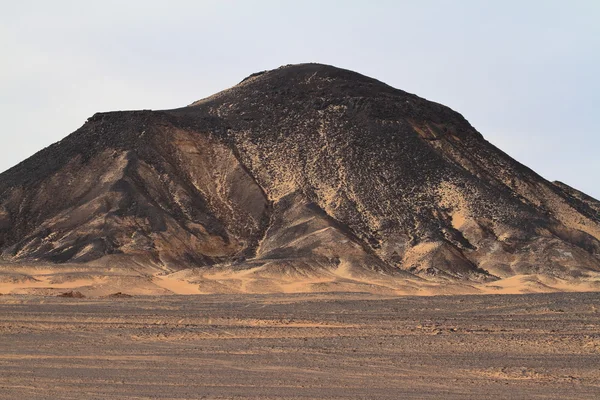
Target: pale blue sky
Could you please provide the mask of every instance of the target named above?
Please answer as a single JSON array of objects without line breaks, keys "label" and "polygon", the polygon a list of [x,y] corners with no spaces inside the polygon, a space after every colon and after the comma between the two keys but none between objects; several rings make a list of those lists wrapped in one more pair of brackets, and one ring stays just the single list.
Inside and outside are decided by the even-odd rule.
[{"label": "pale blue sky", "polygon": [[0,172],[76,130],[95,111],[172,108],[184,105],[235,84],[253,72],[291,63],[320,62],[354,70],[415,94],[446,105],[461,113],[490,141],[549,180],[559,179],[600,199],[600,76],[600,1],[400,1],[121,1],[0,1],[0,119]]}]

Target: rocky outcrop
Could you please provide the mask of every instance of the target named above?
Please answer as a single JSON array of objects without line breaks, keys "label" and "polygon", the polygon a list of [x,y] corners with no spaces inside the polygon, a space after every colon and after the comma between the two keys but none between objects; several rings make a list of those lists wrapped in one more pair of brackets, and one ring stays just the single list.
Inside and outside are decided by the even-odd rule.
[{"label": "rocky outcrop", "polygon": [[169,270],[217,265],[233,269],[260,268],[267,273],[311,275],[323,271],[343,270],[355,275],[368,271],[384,276],[419,276],[426,279],[462,279],[485,281],[526,273],[539,273],[562,277],[580,276],[600,269],[600,208],[597,201],[563,184],[548,182],[486,141],[462,116],[450,109],[353,72],[319,64],[301,64],[251,75],[234,87],[180,109],[161,111],[112,112],[93,115],[81,129],[0,175],[0,248],[5,261],[98,263],[103,258],[122,266],[148,265]]}]

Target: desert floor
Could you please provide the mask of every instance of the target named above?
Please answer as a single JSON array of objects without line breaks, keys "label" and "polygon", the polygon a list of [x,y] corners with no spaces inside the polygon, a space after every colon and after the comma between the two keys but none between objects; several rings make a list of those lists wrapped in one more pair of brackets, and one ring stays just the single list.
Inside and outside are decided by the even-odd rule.
[{"label": "desert floor", "polygon": [[519,295],[486,295],[388,298],[364,294],[330,294],[153,296],[87,299],[13,295],[0,296],[0,399],[288,399],[511,398],[520,399],[563,398],[600,399],[600,293],[563,293]]}]

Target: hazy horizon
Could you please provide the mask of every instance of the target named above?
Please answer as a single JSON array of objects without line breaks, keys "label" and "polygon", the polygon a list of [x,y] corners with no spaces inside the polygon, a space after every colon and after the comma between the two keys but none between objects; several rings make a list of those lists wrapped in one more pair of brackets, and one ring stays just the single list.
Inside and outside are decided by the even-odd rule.
[{"label": "hazy horizon", "polygon": [[451,3],[427,1],[416,4],[387,1],[372,2],[308,1],[297,4],[272,1],[244,2],[238,1],[170,2],[134,1],[123,4],[112,0],[90,5],[67,1],[45,2],[4,3],[0,23],[0,42],[4,50],[0,79],[3,129],[0,135],[0,172],[7,169],[76,130],[95,112],[134,109],[165,109],[181,107],[238,83],[251,73],[292,63],[316,62],[353,70],[408,92],[445,105],[462,114],[489,141],[548,180],[559,180],[600,199],[600,166],[598,130],[595,115],[600,106],[600,3],[592,1],[558,2],[545,1],[513,2],[491,5],[473,1]]}]

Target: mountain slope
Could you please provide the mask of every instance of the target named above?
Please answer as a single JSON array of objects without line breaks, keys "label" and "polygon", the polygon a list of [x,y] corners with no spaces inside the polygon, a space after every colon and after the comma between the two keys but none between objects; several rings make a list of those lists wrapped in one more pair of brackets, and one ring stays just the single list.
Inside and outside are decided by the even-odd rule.
[{"label": "mountain slope", "polygon": [[491,145],[457,112],[353,72],[319,64],[302,64],[253,75],[234,87],[178,110],[98,113],[76,132],[0,175],[0,248],[5,262],[69,263],[103,265],[103,259],[120,266],[151,266],[159,270],[174,271],[190,267],[217,268],[229,271],[254,271],[255,275],[317,280],[326,275],[370,282],[399,279],[488,282],[521,274],[542,274],[562,278],[580,277],[600,271],[600,219],[597,206],[581,193],[549,182]]}]

